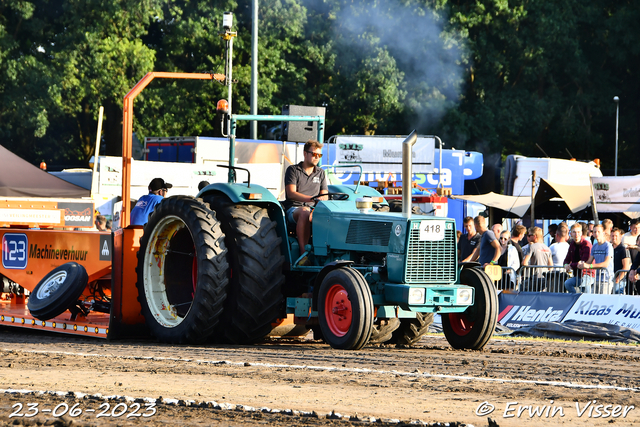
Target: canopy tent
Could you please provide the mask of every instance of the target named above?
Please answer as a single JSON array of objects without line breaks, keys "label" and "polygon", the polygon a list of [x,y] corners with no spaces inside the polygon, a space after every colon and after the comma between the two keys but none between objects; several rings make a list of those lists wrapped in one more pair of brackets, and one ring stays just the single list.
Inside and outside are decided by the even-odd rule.
[{"label": "canopy tent", "polygon": [[556,219],[573,217],[574,218],[587,218],[592,216],[591,189],[589,185],[581,186],[567,185],[540,179],[540,183],[536,192],[534,199],[534,214],[536,218]]},{"label": "canopy tent", "polygon": [[[561,184],[541,179],[534,198],[534,214],[536,218],[556,219],[572,218],[587,218],[591,216],[591,190],[589,186],[574,186]],[[530,213],[531,198],[526,196],[508,196],[491,192],[483,195],[456,195],[451,198],[471,201],[480,203],[490,208],[490,217],[520,218]]]},{"label": "canopy tent", "polygon": [[494,214],[505,218],[519,218],[525,215],[529,208],[531,199],[529,197],[519,196],[521,197],[502,195],[492,192],[482,195],[455,195],[450,197],[456,199],[465,200],[480,203],[490,208],[494,209]]},{"label": "canopy tent", "polygon": [[44,171],[26,161],[0,145],[0,197],[48,197],[71,198],[90,197],[90,192],[84,188],[71,184]]}]

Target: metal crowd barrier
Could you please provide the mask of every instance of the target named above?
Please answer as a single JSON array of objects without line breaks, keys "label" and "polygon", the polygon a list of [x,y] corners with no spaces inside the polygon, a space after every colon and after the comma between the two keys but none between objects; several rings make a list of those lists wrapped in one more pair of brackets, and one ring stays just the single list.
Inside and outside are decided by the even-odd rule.
[{"label": "metal crowd barrier", "polygon": [[494,281],[497,290],[518,290],[519,278],[517,271],[511,267],[502,266],[502,279],[498,281]]},{"label": "metal crowd barrier", "polygon": [[[618,274],[623,274],[624,276],[620,281],[620,285],[614,285],[614,291],[619,291],[615,293],[618,293],[628,295],[640,295],[640,280],[633,282],[630,280],[629,275],[630,270],[620,270],[616,272],[614,277],[618,277]],[[639,268],[638,274],[640,274],[640,270]]]},{"label": "metal crowd barrier", "polygon": [[519,271],[520,281],[520,291],[527,292],[550,292],[561,293],[566,292],[564,284],[569,277],[564,268],[560,266],[522,266]]},{"label": "metal crowd barrier", "polygon": [[[502,267],[503,274],[501,280],[494,282],[498,290],[509,290],[525,292],[539,292],[568,293],[564,283],[572,277],[574,273],[568,274],[563,266],[522,266],[518,272],[509,267]],[[628,270],[617,271],[611,279],[605,267],[585,270],[578,269],[577,285],[576,289],[582,293],[609,294],[615,293],[633,295],[640,294],[640,280],[636,286],[627,280]],[[618,285],[612,280],[620,274],[624,275],[624,279],[620,280]]]}]

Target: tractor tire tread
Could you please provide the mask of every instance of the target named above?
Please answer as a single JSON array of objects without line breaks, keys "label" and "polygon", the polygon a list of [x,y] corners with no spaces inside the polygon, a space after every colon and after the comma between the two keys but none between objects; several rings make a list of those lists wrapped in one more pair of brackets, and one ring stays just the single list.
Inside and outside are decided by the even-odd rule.
[{"label": "tractor tire tread", "polygon": [[[138,255],[137,276],[138,300],[141,305],[143,314],[152,333],[159,341],[174,344],[199,344],[207,341],[214,332],[223,311],[223,305],[227,295],[228,279],[228,264],[226,258],[227,251],[224,241],[224,235],[216,216],[202,200],[187,196],[174,196],[165,199],[156,206],[144,228],[144,233],[140,240],[140,248]],[[144,290],[143,265],[153,227],[166,215],[175,215],[183,220],[191,233],[196,251],[198,266],[197,287],[188,313],[178,327],[166,328],[158,323],[149,309]]]}]

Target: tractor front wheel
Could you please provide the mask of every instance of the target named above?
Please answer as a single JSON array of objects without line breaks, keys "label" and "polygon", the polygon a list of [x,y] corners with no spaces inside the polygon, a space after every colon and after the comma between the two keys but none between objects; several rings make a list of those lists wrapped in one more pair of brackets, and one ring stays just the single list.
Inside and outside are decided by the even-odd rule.
[{"label": "tractor front wheel", "polygon": [[461,283],[473,287],[475,292],[475,299],[474,304],[461,313],[442,314],[442,325],[445,336],[452,347],[456,349],[462,349],[481,350],[491,338],[496,326],[499,307],[496,289],[494,284],[484,271],[476,268],[466,268],[461,271],[460,276]]},{"label": "tractor front wheel", "polygon": [[323,280],[319,288],[318,305],[319,321],[324,341],[334,348],[341,349],[356,350],[360,349],[369,341],[372,331],[374,307],[370,289],[362,274],[356,270],[348,268],[339,268],[328,273]]}]

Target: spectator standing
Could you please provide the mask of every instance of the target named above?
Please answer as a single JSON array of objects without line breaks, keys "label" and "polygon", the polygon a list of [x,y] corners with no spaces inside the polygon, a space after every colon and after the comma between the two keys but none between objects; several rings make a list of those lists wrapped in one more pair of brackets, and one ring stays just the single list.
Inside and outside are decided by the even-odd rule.
[{"label": "spectator standing", "polygon": [[466,232],[467,233],[462,235],[458,243],[458,253],[460,262],[467,262],[471,260],[474,252],[479,246],[481,235],[476,230],[473,217],[468,216],[463,219],[463,226]]},{"label": "spectator standing", "polygon": [[166,182],[161,178],[154,178],[150,183],[148,187],[149,193],[140,197],[131,212],[131,225],[145,225],[148,221],[148,217],[153,211],[156,205],[161,202],[168,192],[168,189],[172,188],[172,184]]},{"label": "spectator standing", "polygon": [[548,228],[548,232],[549,240],[548,246],[550,247],[557,241],[555,238],[558,227],[558,225],[556,224],[550,224]]},{"label": "spectator standing", "polygon": [[605,218],[602,222],[603,227],[606,241],[611,242],[611,234],[613,227],[613,223],[611,219]]},{"label": "spectator standing", "polygon": [[530,227],[528,231],[528,237],[530,238],[529,249],[527,254],[524,259],[523,264],[525,265],[552,266],[553,264],[551,252],[549,248],[543,242],[543,233],[541,228],[537,227]]},{"label": "spectator standing", "polygon": [[582,284],[580,282],[581,278],[578,275],[578,262],[589,260],[592,246],[589,240],[583,234],[583,226],[579,223],[575,223],[571,228],[571,239],[569,249],[564,261],[564,266],[567,273],[572,272],[574,277],[568,279],[565,283],[565,287],[566,289],[578,287]]},{"label": "spectator standing", "polygon": [[516,273],[520,267],[520,263],[517,251],[511,238],[511,235],[509,231],[505,230],[500,235],[499,240],[501,247],[501,255],[498,261],[498,264],[503,267],[508,267],[508,270],[504,273],[509,277],[510,287],[515,289],[516,277]]},{"label": "spectator standing", "polygon": [[[591,285],[595,283],[597,285],[603,285],[603,293],[611,293],[611,281],[613,277],[613,248],[610,242],[606,241],[604,230],[603,224],[599,224],[594,227],[594,234],[596,238],[596,242],[591,249],[591,254],[587,261],[579,261],[577,266],[579,270],[589,270],[603,268],[606,270],[594,272],[583,271],[582,281],[581,285],[587,293],[591,293]],[[570,280],[566,280],[565,285],[569,293],[577,293],[576,286],[568,286]],[[595,277],[588,273],[596,273]]]},{"label": "spectator standing", "polygon": [[[501,254],[500,244],[493,232],[493,231],[487,229],[486,224],[486,218],[482,216],[476,216],[474,219],[474,223],[478,232],[482,234],[478,252],[477,253],[477,260],[483,267],[489,264],[497,264],[499,258]],[[472,260],[475,260],[475,254]]]},{"label": "spectator standing", "polygon": [[500,236],[503,230],[502,224],[498,223],[496,223],[492,225],[491,229],[496,237]]},{"label": "spectator standing", "polygon": [[626,286],[626,273],[617,273],[618,271],[625,270],[629,270],[631,265],[631,259],[629,251],[621,242],[622,236],[622,231],[619,229],[614,227],[612,230],[611,237],[613,249],[613,270],[616,275],[614,279],[614,294],[623,293]]},{"label": "spectator standing", "polygon": [[[640,295],[640,276],[637,271],[640,266],[640,250],[637,255],[632,258],[632,265],[630,266],[629,277],[629,282],[627,290],[627,295]],[[640,236],[636,244],[636,245],[640,246]]]},{"label": "spectator standing", "polygon": [[[523,265],[528,266],[552,266],[553,264],[550,248],[543,243],[544,238],[542,228],[533,226],[528,229],[529,246],[528,251],[524,258]],[[546,287],[544,276],[548,270],[544,268],[534,270],[524,282],[524,289],[527,291],[541,291]]]},{"label": "spectator standing", "polygon": [[519,260],[519,265],[521,266],[523,262],[524,258],[523,250],[519,243],[524,237],[526,233],[526,227],[520,224],[516,224],[513,228],[511,232],[511,240],[512,244],[517,251]]},{"label": "spectator standing", "polygon": [[549,248],[552,254],[553,262],[553,266],[563,266],[564,262],[570,246],[568,242],[569,236],[569,228],[563,224],[558,226],[555,234],[555,242]]},{"label": "spectator standing", "polygon": [[622,237],[621,243],[628,249],[631,259],[634,260],[639,252],[637,243],[638,237],[640,234],[640,220],[636,218],[636,219],[631,220],[629,232],[625,233]]},{"label": "spectator standing", "polygon": [[595,238],[593,234],[594,224],[590,222],[586,225],[587,228],[586,232],[583,227],[583,234],[584,236],[585,234],[592,244],[595,240]]},{"label": "spectator standing", "polygon": [[106,224],[106,217],[102,215],[97,215],[95,219],[95,225],[98,231],[107,231]]}]

